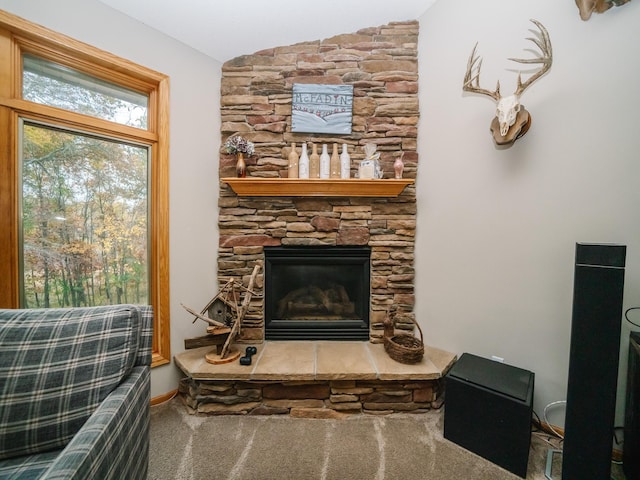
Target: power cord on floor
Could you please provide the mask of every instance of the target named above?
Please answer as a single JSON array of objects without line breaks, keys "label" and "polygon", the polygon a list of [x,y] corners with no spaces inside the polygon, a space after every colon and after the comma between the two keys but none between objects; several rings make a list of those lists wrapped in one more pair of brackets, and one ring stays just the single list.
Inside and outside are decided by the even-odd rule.
[{"label": "power cord on floor", "polygon": [[532,435],[534,435],[539,439],[550,446],[553,450],[557,450],[561,451],[562,445],[563,440],[550,431],[549,427],[543,423],[536,411],[532,411],[533,416],[532,423],[533,428],[532,431]]},{"label": "power cord on floor", "polygon": [[542,426],[541,421],[539,415],[534,411],[536,410],[532,410],[532,413],[535,418],[536,419],[532,419],[532,423],[533,425],[537,430],[533,430],[531,431],[533,432],[537,432],[535,431],[540,430],[542,430]]},{"label": "power cord on floor", "polygon": [[548,420],[547,417],[547,411],[551,408],[560,405],[566,405],[566,400],[562,400],[556,401],[550,403],[544,407],[543,414],[543,418],[546,426],[559,438],[564,440],[564,436],[555,430]]},{"label": "power cord on floor", "polygon": [[627,321],[629,323],[634,326],[638,328],[640,328],[640,324],[635,323],[628,317],[629,312],[636,310],[640,310],[640,307],[631,307],[626,310],[624,314],[625,318]]}]

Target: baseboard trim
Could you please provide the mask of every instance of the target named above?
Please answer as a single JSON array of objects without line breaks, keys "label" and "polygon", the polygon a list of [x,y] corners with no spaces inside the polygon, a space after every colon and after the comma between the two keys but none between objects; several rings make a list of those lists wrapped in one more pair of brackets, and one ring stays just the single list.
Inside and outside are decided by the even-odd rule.
[{"label": "baseboard trim", "polygon": [[557,438],[559,436],[564,437],[564,429],[560,427],[550,424],[546,422],[539,421],[534,421],[533,423],[535,427],[536,427],[542,431]]},{"label": "baseboard trim", "polygon": [[158,405],[165,402],[170,400],[176,396],[178,392],[178,388],[162,395],[151,398],[150,405],[153,406]]}]

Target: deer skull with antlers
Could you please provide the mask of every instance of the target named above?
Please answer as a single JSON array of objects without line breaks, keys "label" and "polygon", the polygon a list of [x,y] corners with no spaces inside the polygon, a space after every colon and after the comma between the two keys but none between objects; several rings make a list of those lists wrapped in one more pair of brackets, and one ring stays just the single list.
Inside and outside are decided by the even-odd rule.
[{"label": "deer skull with antlers", "polygon": [[552,62],[552,47],[547,30],[539,21],[531,19],[531,22],[535,24],[539,30],[536,34],[536,38],[526,38],[537,46],[541,53],[537,58],[525,59],[508,58],[512,61],[524,64],[542,64],[541,68],[525,81],[523,83],[520,72],[518,75],[517,86],[514,94],[504,97],[500,94],[500,84],[498,80],[495,91],[491,91],[480,87],[479,83],[480,71],[482,64],[482,59],[476,55],[477,45],[475,45],[469,58],[463,85],[463,91],[487,95],[497,103],[496,116],[490,125],[493,136],[497,144],[502,145],[511,143],[526,133],[531,123],[530,115],[520,103],[520,97],[526,89],[551,68]]}]

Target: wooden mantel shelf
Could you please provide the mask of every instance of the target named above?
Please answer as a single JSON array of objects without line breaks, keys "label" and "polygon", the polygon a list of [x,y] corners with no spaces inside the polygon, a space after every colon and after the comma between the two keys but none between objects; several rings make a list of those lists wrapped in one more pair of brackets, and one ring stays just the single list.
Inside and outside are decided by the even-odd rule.
[{"label": "wooden mantel shelf", "polygon": [[400,195],[406,186],[414,183],[415,179],[376,179],[372,180],[356,179],[298,179],[250,177],[242,178],[227,177],[220,179],[229,185],[238,196],[333,196],[356,197],[394,197]]}]

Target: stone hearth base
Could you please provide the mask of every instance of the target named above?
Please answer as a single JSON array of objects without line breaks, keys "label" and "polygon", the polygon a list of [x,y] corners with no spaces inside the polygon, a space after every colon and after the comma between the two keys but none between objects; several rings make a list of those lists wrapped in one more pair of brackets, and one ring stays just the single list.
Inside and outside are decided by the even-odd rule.
[{"label": "stone hearth base", "polygon": [[[443,378],[456,359],[454,354],[426,346],[424,359],[417,364],[407,365],[396,362],[387,355],[382,345],[365,342],[295,341],[271,341],[256,345],[258,351],[249,367],[236,362],[214,366],[203,359],[212,347],[204,347],[186,351],[175,356],[176,365],[187,375],[180,383],[180,393],[190,413],[199,414],[288,414],[299,417],[332,418],[354,413],[380,414],[398,412],[410,412],[439,407],[442,403]],[[237,345],[244,350],[247,345]]]}]

